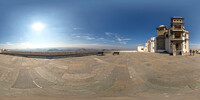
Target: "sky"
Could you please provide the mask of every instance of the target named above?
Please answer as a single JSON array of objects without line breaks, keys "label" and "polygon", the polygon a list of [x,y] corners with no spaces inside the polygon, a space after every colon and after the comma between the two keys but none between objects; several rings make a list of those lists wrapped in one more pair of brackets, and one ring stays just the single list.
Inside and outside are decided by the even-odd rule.
[{"label": "sky", "polygon": [[[81,47],[92,48],[99,47],[104,48],[115,47],[131,49],[136,49],[137,46],[142,45],[153,36],[154,38],[157,34],[156,28],[161,25],[166,25],[168,28],[170,25],[171,17],[184,17],[185,28],[190,32],[190,47],[200,49],[200,32],[199,28],[200,18],[200,1],[196,0],[0,0],[0,48],[14,49],[31,48],[61,47]],[[34,28],[34,25],[40,23],[43,28],[38,30]]]}]

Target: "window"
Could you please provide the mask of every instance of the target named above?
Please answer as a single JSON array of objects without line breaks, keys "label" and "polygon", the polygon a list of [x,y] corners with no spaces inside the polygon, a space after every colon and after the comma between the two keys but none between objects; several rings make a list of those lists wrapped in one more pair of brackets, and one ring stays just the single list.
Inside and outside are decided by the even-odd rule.
[{"label": "window", "polygon": [[175,38],[180,38],[180,33],[178,32],[175,33]]},{"label": "window", "polygon": [[175,27],[174,25],[175,29],[181,29],[181,25],[175,25]]}]

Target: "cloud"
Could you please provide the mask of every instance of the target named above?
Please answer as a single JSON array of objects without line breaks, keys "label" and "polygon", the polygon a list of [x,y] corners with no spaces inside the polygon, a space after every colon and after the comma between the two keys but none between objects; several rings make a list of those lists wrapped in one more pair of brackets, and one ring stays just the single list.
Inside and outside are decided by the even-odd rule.
[{"label": "cloud", "polygon": [[108,36],[112,36],[113,34],[114,33],[106,32],[104,33]]},{"label": "cloud", "polygon": [[94,34],[86,33],[77,33],[75,34],[74,32],[73,38],[77,38],[87,40],[91,40],[98,39],[92,35]]},{"label": "cloud", "polygon": [[105,33],[106,36],[102,37],[89,33],[77,33],[73,35],[74,39],[78,39],[76,38],[81,39],[91,41],[94,43],[98,43],[111,44],[120,45],[118,44],[122,45],[126,45],[128,42],[128,41],[132,40],[129,38],[125,38],[116,33],[106,32]]},{"label": "cloud", "polygon": [[105,32],[105,36],[106,34],[109,38],[110,36],[110,39],[113,39],[110,41],[115,42],[116,42],[120,44],[125,45],[127,44],[127,41],[132,40],[130,38],[126,38],[120,37],[117,33]]},{"label": "cloud", "polygon": [[82,37],[78,35],[74,37],[78,38]]},{"label": "cloud", "polygon": [[94,37],[86,36],[84,37],[88,40],[94,40],[95,38]]},{"label": "cloud", "polygon": [[14,45],[12,43],[8,42],[7,41],[6,45],[10,46]]},{"label": "cloud", "polygon": [[96,38],[93,34],[89,33],[75,33],[71,36],[74,38],[76,38],[86,40],[94,40],[99,38]]},{"label": "cloud", "polygon": [[10,43],[0,44],[0,49],[20,49],[35,48],[42,48],[57,47],[62,47],[66,45],[62,44],[46,44],[48,43],[41,44],[43,43],[37,44],[26,42],[22,42],[24,43]]},{"label": "cloud", "polygon": [[143,44],[136,44],[140,46]]},{"label": "cloud", "polygon": [[92,40],[97,39],[95,37],[87,36],[81,36],[77,35],[79,36],[75,36],[75,38],[82,38],[88,40]]},{"label": "cloud", "polygon": [[189,44],[190,48],[191,49],[195,49],[199,50],[200,48],[200,43],[191,43]]},{"label": "cloud", "polygon": [[100,40],[105,40],[105,38],[97,38]]},{"label": "cloud", "polygon": [[27,42],[23,42],[25,43],[10,43],[0,44],[0,49],[28,49],[43,48],[49,48],[64,47],[72,47],[85,48],[100,49],[118,49],[131,50],[135,50],[135,47],[121,46],[116,45],[102,44],[34,44]]},{"label": "cloud", "polygon": [[132,39],[127,38],[125,39],[123,39],[121,40],[128,41]]},{"label": "cloud", "polygon": [[73,30],[82,30],[84,28],[75,28],[77,27],[73,28]]}]

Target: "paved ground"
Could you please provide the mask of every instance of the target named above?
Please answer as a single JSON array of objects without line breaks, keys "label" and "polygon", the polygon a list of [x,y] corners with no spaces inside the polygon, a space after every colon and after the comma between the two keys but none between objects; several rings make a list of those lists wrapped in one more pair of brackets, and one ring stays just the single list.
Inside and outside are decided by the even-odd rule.
[{"label": "paved ground", "polygon": [[22,99],[31,100],[39,100],[37,99],[46,100],[67,100],[65,99],[84,100],[92,99],[101,100],[199,100],[200,96],[200,65],[199,63],[200,59],[200,55],[190,56],[178,56],[174,57],[167,54],[151,53],[122,53],[118,56],[119,55],[114,56],[108,53],[106,56],[93,56],[77,57],[57,59],[45,59],[29,58],[5,55],[0,55],[0,100],[24,100]]}]

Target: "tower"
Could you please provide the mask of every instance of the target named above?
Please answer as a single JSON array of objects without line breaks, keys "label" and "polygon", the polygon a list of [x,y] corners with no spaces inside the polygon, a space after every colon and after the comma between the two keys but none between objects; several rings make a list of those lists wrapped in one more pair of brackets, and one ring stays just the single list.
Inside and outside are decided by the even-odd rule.
[{"label": "tower", "polygon": [[160,25],[157,29],[156,27],[157,31],[157,36],[165,35],[163,34],[165,33],[167,29],[166,26],[162,25]]},{"label": "tower", "polygon": [[172,35],[171,42],[173,55],[175,55],[179,54],[183,55],[183,53],[188,52],[189,52],[189,33],[184,27],[184,22],[183,24],[184,18],[180,17],[172,17],[171,20],[171,27],[170,34]]},{"label": "tower", "polygon": [[156,44],[157,42],[156,47],[156,52],[161,52],[165,51],[165,36],[164,35],[167,31],[167,27],[163,25],[160,25],[157,29],[156,27],[157,31],[157,35],[156,42],[157,40]]}]

